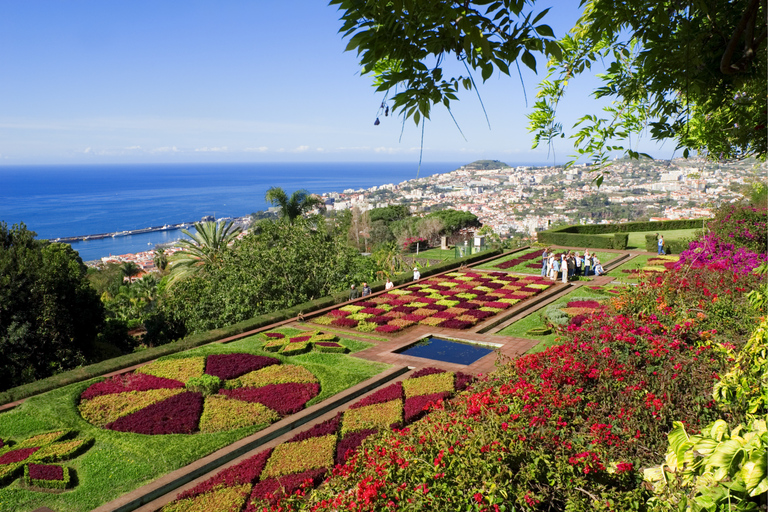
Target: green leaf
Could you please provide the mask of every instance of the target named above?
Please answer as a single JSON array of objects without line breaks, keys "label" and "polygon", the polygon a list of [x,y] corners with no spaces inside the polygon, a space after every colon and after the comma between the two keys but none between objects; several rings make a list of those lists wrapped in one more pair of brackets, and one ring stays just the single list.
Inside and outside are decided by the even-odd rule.
[{"label": "green leaf", "polygon": [[536,60],[534,56],[528,51],[526,50],[521,57],[522,62],[528,67],[535,72],[536,70]]},{"label": "green leaf", "polygon": [[554,38],[554,33],[551,28],[547,25],[543,24],[536,27],[535,28],[536,32],[541,35],[546,37],[550,37]]}]

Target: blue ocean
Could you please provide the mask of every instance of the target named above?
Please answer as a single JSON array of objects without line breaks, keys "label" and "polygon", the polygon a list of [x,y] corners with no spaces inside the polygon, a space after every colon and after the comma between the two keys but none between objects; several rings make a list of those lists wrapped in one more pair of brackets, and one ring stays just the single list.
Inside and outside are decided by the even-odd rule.
[{"label": "blue ocean", "polygon": [[[22,222],[40,238],[51,239],[62,237],[107,233],[197,221],[205,216],[238,217],[269,208],[263,197],[272,186],[282,187],[288,194],[298,189],[307,189],[310,193],[340,192],[346,189],[360,189],[453,171],[465,163],[423,163],[420,169],[416,163],[258,163],[254,164],[180,164],[37,166],[0,167],[0,220],[10,225]],[[155,244],[171,242],[184,236],[179,229],[77,242],[71,245],[86,262],[102,257],[151,250]]]}]

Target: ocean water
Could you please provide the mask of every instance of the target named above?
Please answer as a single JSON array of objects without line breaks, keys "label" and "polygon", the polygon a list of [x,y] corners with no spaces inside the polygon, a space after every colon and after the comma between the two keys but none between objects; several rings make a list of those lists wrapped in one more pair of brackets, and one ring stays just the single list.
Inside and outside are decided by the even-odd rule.
[{"label": "ocean water", "polygon": [[[269,208],[264,199],[266,191],[273,186],[281,187],[289,194],[298,189],[307,189],[310,193],[338,192],[400,182],[416,178],[418,166],[414,163],[260,163],[256,164],[174,164],[51,166],[0,167],[0,220],[10,225],[22,222],[40,238],[51,239],[62,237],[107,233],[200,220],[203,216],[238,217]],[[86,262],[106,256],[151,250],[155,244],[171,242],[184,236],[178,229],[144,234],[75,242],[72,246]],[[423,163],[417,177],[451,172],[465,163]]]}]

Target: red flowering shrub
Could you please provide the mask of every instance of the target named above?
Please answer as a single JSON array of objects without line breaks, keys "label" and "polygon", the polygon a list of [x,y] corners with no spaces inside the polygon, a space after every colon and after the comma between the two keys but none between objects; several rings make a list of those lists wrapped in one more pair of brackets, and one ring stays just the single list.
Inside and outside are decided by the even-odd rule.
[{"label": "red flowering shrub", "polygon": [[199,393],[186,392],[171,397],[160,402],[155,403],[129,415],[121,417],[111,423],[106,425],[105,428],[118,431],[145,434],[189,434],[197,430],[199,420],[203,407],[203,395]]},{"label": "red flowering shrub", "polygon": [[282,417],[297,412],[303,408],[305,403],[319,393],[319,383],[294,383],[272,384],[256,388],[222,389],[219,393],[243,401],[260,403],[278,412]]},{"label": "red flowering shrub", "polygon": [[175,388],[184,388],[184,383],[176,380],[164,378],[142,373],[130,373],[122,375],[118,375],[96,383],[87,388],[81,395],[81,400],[89,400],[97,396],[127,392],[132,391],[144,391],[152,389]]},{"label": "red flowering shrub", "polygon": [[206,374],[216,376],[223,380],[233,379],[250,372],[255,371],[270,365],[281,364],[278,359],[270,357],[239,353],[231,354],[214,354],[207,357],[205,371]]},{"label": "red flowering shrub", "polygon": [[327,314],[330,316],[339,317],[345,317],[351,314],[351,312],[340,309],[336,309],[331,311]]},{"label": "red flowering shrub", "polygon": [[261,511],[262,509],[258,504],[263,501],[271,503],[276,503],[279,498],[291,494],[302,487],[307,488],[313,487],[321,482],[328,468],[322,468],[307,471],[302,473],[288,475],[277,478],[264,480],[254,485],[246,512],[252,512]]},{"label": "red flowering shrub", "polygon": [[428,406],[439,401],[443,400],[452,394],[448,392],[438,392],[438,393],[414,396],[407,399],[404,404],[404,419],[407,424],[420,418],[429,410]]},{"label": "red flowering shrub", "polygon": [[335,460],[336,464],[343,464],[346,460],[362,443],[365,439],[378,432],[378,429],[366,429],[354,432],[348,434],[341,439],[337,445],[336,458]]}]

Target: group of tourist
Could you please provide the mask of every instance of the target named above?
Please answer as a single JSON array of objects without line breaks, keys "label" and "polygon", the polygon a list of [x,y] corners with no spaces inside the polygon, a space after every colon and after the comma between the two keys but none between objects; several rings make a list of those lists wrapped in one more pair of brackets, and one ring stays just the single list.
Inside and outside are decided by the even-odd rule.
[{"label": "group of tourist", "polygon": [[[366,297],[372,293],[370,286],[366,282],[362,282],[362,297]],[[357,299],[360,295],[358,290],[353,283],[350,290],[349,300]],[[388,290],[394,287],[394,283],[392,282],[390,278],[387,278],[385,285],[385,290]],[[418,280],[418,277],[414,276],[414,280]],[[413,270],[417,273],[419,271],[416,269]]]},{"label": "group of tourist", "polygon": [[545,248],[542,254],[542,263],[541,276],[556,281],[559,277],[564,284],[574,277],[592,275],[599,276],[606,273],[596,255],[590,254],[589,250],[585,249],[583,257],[577,252],[569,251],[557,254],[550,248]]}]

